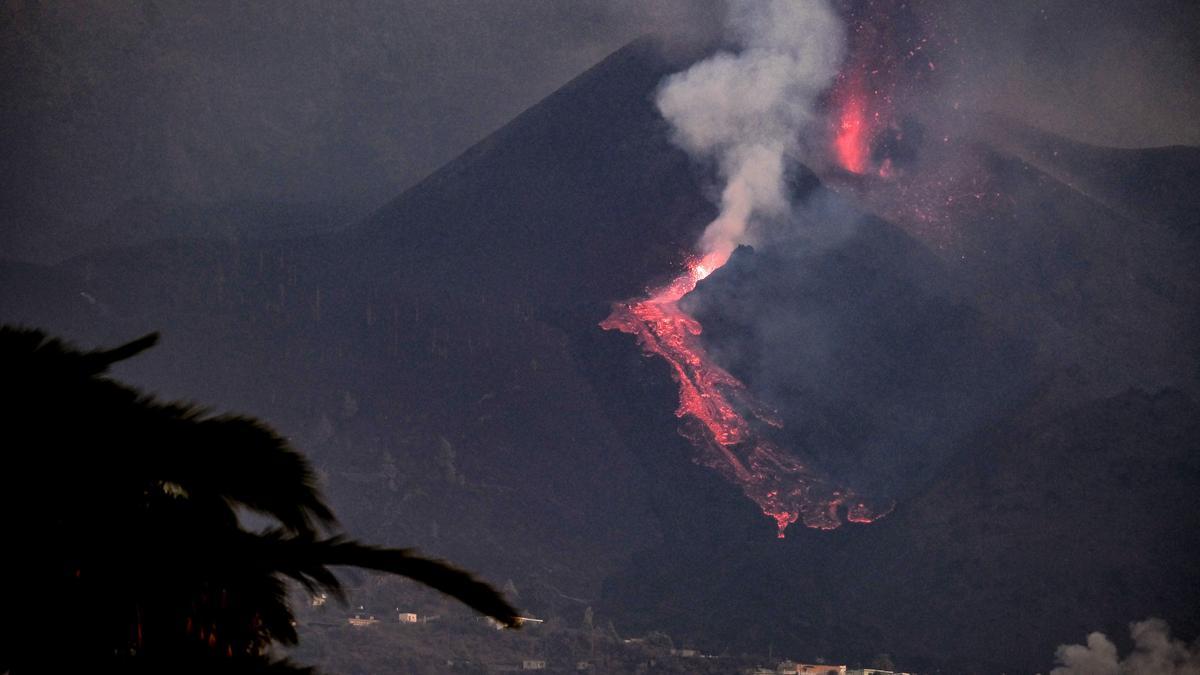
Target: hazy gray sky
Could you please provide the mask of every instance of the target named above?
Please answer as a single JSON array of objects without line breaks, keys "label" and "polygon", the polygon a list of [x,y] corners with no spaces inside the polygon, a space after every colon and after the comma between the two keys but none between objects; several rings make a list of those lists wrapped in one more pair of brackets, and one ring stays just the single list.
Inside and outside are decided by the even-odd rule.
[{"label": "hazy gray sky", "polygon": [[955,44],[947,67],[960,69],[957,85],[966,100],[984,108],[1006,113],[1044,128],[1098,144],[1135,147],[1175,144],[1200,145],[1200,3],[1188,0],[914,0],[921,13],[938,16]]},{"label": "hazy gray sky", "polygon": [[[717,0],[396,0],[174,3],[155,0],[94,0],[68,3],[4,0],[0,11],[0,255],[44,255],[61,245],[66,252],[78,229],[93,229],[134,198],[173,204],[219,204],[233,201],[343,202],[351,212],[364,211],[388,199],[630,39],[647,32],[700,36],[714,30],[721,12]],[[1089,140],[1119,145],[1200,144],[1200,96],[1193,81],[1199,69],[1196,4],[1185,0],[1092,1],[1078,0],[918,0],[920,11],[940,16],[940,25],[957,40],[951,63],[967,75],[954,95]]]}]

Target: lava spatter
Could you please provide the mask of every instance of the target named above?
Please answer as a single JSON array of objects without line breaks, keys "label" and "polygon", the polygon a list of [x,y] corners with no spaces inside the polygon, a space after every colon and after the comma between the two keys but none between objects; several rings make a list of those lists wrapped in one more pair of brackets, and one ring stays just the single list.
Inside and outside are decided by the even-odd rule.
[{"label": "lava spatter", "polygon": [[934,59],[940,48],[933,27],[924,25],[906,0],[838,0],[847,30],[847,57],[829,95],[832,158],[837,167],[850,174],[878,176],[885,179],[893,177],[896,168],[888,155],[888,143],[896,144],[904,133],[902,120],[897,119],[897,108],[905,98],[913,96],[932,80],[937,71]]},{"label": "lava spatter", "polygon": [[861,174],[866,173],[870,152],[870,143],[876,131],[871,121],[877,121],[877,117],[868,118],[868,101],[861,79],[856,74],[842,80],[838,93],[838,111],[833,145],[835,158],[839,166],[850,173]]}]

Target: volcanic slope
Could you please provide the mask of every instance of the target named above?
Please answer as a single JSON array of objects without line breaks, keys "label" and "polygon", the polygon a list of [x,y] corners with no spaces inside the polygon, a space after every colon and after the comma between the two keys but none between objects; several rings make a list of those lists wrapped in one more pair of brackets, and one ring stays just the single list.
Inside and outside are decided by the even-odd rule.
[{"label": "volcanic slope", "polygon": [[798,187],[802,229],[762,250],[742,249],[686,299],[705,327],[707,349],[779,409],[795,446],[852,484],[890,491],[900,499],[895,514],[875,524],[835,533],[793,532],[775,547],[748,547],[734,533],[693,530],[690,541],[646,552],[609,585],[609,598],[633,616],[672,617],[672,628],[683,636],[721,636],[710,648],[778,648],[849,659],[884,650],[917,668],[949,668],[958,673],[1048,669],[1055,647],[1097,628],[1118,635],[1137,616],[1163,615],[1186,635],[1196,634],[1200,576],[1192,561],[1200,547],[1200,512],[1186,495],[1200,487],[1196,402],[1200,297],[1196,239],[1187,215],[1195,202],[1198,149],[1115,150],[1088,146],[1008,124],[1008,137],[984,126],[920,149],[917,160],[889,178],[821,174],[822,188]]},{"label": "volcanic slope", "polygon": [[121,368],[120,375],[157,392],[258,415],[278,426],[317,462],[338,513],[350,529],[381,541],[415,546],[479,570],[498,583],[513,579],[521,604],[536,612],[579,611],[597,596],[602,578],[659,535],[641,457],[648,451],[625,444],[599,402],[590,377],[577,363],[573,335],[593,333],[612,299],[638,293],[648,279],[669,274],[680,264],[693,237],[712,215],[697,169],[670,142],[649,100],[659,79],[684,64],[663,57],[655,45],[643,40],[622,49],[348,232],[272,241],[174,240],[93,252],[53,267],[5,262],[0,314],[4,321],[37,325],[87,344],[113,344],[155,329],[163,332],[162,346]]}]

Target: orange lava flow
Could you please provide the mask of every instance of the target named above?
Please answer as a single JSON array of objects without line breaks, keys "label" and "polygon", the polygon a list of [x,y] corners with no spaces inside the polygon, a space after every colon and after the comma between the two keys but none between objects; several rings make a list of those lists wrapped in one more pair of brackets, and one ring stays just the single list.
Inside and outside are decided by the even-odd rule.
[{"label": "orange lava flow", "polygon": [[685,272],[645,298],[619,302],[599,327],[634,335],[645,353],[663,358],[672,368],[672,375],[679,387],[679,404],[674,414],[683,421],[679,430],[698,450],[697,463],[712,468],[737,485],[777,524],[779,538],[783,538],[787,527],[798,520],[811,529],[835,529],[843,523],[839,511],[844,509],[846,520],[865,524],[885,515],[891,507],[881,510],[869,506],[850,490],[834,486],[820,474],[765,436],[769,428],[782,428],[782,423],[773,412],[750,394],[742,382],[712,361],[700,342],[701,324],[679,307],[679,300],[694,289],[697,283],[726,261],[709,257],[692,261]]}]

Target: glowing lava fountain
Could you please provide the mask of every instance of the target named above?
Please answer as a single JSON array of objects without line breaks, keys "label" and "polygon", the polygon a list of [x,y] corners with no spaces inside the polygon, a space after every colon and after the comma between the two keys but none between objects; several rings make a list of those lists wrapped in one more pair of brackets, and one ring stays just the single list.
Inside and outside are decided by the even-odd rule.
[{"label": "glowing lava fountain", "polygon": [[679,301],[696,287],[697,283],[726,262],[728,254],[713,253],[689,262],[685,271],[665,286],[649,293],[648,297],[615,303],[611,314],[599,326],[606,330],[615,330],[634,335],[644,352],[666,360],[679,387],[679,405],[675,413],[682,421],[679,431],[698,449],[697,462],[715,470],[740,487],[778,525],[778,536],[783,539],[786,528],[798,520],[810,528],[833,530],[842,524],[840,511],[844,509],[847,521],[867,523],[886,515],[892,508],[875,509],[848,489],[840,488],[765,436],[770,428],[782,428],[782,423],[767,406],[756,400],[741,381],[712,361],[700,342],[701,324],[679,307]]},{"label": "glowing lava fountain", "polygon": [[836,117],[837,123],[834,140],[834,155],[841,168],[852,173],[861,174],[866,173],[870,152],[870,141],[876,130],[868,117],[866,96],[863,92],[864,87],[859,76],[855,74],[842,80],[837,92],[840,111]]}]

